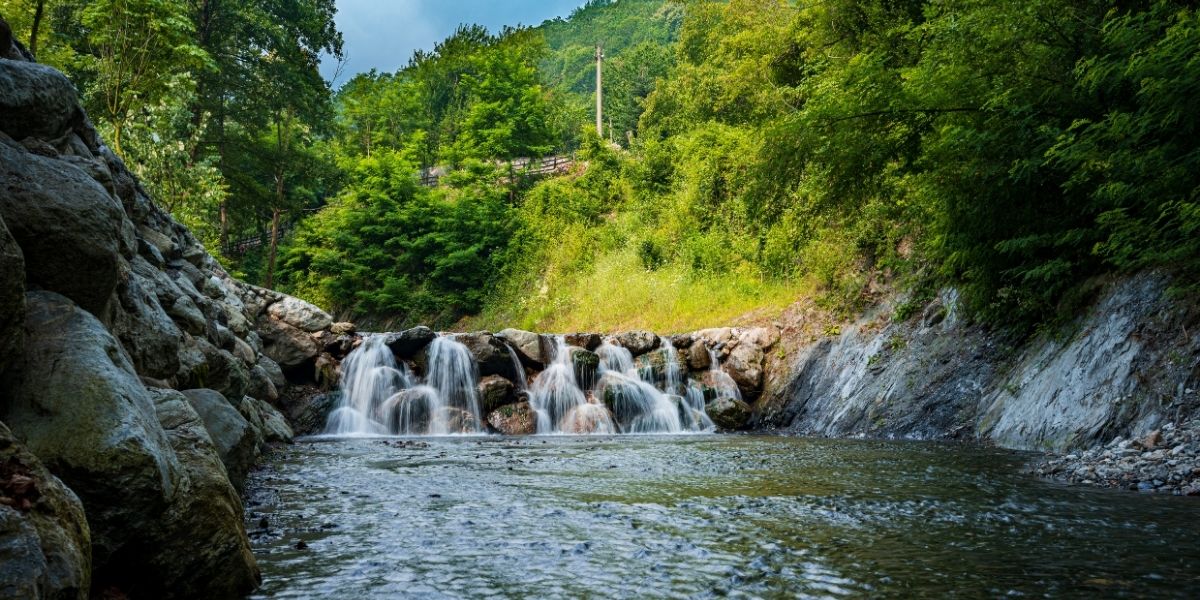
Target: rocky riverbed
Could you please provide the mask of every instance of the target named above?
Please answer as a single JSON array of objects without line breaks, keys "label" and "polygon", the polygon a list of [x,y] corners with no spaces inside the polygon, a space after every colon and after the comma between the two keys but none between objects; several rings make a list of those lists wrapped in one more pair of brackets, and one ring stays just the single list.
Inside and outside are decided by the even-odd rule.
[{"label": "rocky riverbed", "polygon": [[1031,470],[1039,475],[1072,483],[1187,496],[1200,496],[1200,420],[1194,420],[1177,427],[1174,423],[1169,423],[1141,438],[1132,440],[1117,439],[1104,446],[1073,453],[1055,455],[1037,462]]}]

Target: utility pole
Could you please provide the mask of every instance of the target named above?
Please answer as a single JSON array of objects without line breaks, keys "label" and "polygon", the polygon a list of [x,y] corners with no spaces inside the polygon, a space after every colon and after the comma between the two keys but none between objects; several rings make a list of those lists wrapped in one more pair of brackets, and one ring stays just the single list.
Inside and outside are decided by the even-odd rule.
[{"label": "utility pole", "polygon": [[597,43],[595,56],[596,58],[596,130],[599,137],[603,138],[603,131],[602,74],[602,65],[604,57],[602,46]]}]

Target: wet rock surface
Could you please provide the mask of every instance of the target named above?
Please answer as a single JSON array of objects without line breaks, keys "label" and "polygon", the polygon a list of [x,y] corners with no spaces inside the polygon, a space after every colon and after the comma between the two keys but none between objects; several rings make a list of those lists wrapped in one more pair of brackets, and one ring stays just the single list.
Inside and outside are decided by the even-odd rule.
[{"label": "wet rock surface", "polygon": [[1179,426],[1169,423],[1137,439],[1129,440],[1117,439],[1106,445],[1088,450],[1056,455],[1037,461],[1030,469],[1039,475],[1077,484],[1111,487],[1138,491],[1200,497],[1200,419]]}]

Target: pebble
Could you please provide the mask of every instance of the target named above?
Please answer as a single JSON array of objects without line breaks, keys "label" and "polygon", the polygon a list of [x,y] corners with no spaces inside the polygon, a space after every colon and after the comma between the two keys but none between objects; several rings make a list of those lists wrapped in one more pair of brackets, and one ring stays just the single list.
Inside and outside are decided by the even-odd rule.
[{"label": "pebble", "polygon": [[1200,418],[1181,425],[1170,423],[1140,438],[1128,440],[1118,438],[1104,446],[1062,455],[1049,455],[1033,466],[1032,471],[1039,475],[1067,481],[1071,483],[1119,488],[1151,493],[1169,493],[1177,495],[1200,497]]}]

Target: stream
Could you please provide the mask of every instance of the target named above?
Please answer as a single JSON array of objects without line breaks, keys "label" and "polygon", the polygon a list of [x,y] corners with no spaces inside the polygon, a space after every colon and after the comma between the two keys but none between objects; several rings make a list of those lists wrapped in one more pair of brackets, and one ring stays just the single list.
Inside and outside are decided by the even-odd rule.
[{"label": "stream", "polygon": [[1030,454],[941,443],[810,439],[744,435],[463,437],[306,439],[277,452],[248,484],[247,525],[265,581],[255,598],[306,598],[699,597],[1194,597],[1200,583],[1200,505],[1194,499],[1065,486],[1035,478],[1021,471]]}]

